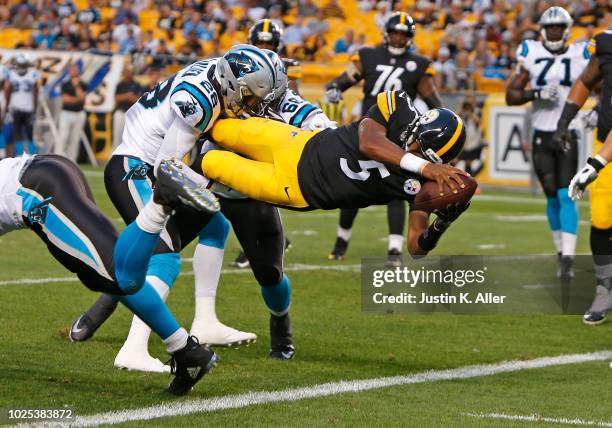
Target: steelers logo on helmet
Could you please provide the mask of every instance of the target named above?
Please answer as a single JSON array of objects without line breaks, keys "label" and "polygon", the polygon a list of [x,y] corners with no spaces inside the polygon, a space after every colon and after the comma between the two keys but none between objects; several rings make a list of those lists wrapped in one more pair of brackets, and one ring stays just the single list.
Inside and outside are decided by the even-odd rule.
[{"label": "steelers logo on helmet", "polygon": [[394,12],[387,20],[384,27],[384,38],[386,47],[391,54],[395,56],[403,55],[411,44],[415,34],[415,26],[414,21],[411,16],[404,12]]},{"label": "steelers logo on helmet", "polygon": [[413,131],[414,139],[418,145],[419,149],[425,158],[434,163],[448,163],[459,155],[463,148],[466,136],[465,129],[463,122],[455,113],[448,109],[442,108],[430,110],[421,115]]},{"label": "steelers logo on helmet", "polygon": [[279,51],[281,44],[281,40],[283,32],[281,27],[273,21],[269,19],[263,19],[256,22],[249,30],[248,40],[250,44],[263,48],[270,49],[276,52]]},{"label": "steelers logo on helmet", "polygon": [[416,179],[410,178],[405,181],[404,184],[403,188],[406,193],[410,195],[416,195],[421,189],[421,183]]}]

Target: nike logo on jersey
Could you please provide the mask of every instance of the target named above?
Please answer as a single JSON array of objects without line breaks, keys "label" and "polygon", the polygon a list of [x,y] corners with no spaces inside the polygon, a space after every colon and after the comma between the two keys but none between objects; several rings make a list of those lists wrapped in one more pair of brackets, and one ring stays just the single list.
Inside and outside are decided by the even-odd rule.
[{"label": "nike logo on jersey", "polygon": [[284,187],[284,190],[286,194],[288,199],[290,199],[289,193],[288,191],[289,187]]}]

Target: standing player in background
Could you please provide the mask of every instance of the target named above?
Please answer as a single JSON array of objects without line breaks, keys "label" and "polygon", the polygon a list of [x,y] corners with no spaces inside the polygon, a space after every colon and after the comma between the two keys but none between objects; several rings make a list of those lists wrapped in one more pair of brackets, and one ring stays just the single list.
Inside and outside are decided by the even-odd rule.
[{"label": "standing player in background", "polygon": [[[590,201],[591,219],[590,242],[596,279],[596,295],[590,308],[583,317],[584,324],[597,325],[605,321],[608,312],[612,306],[612,169],[608,164],[612,156],[610,152],[612,121],[612,28],[595,36],[589,47],[592,56],[587,66],[572,87],[557,125],[557,130],[552,138],[556,144],[562,144],[570,138],[569,133],[570,124],[597,84],[602,81],[602,90],[600,107],[597,124],[597,141],[594,146],[595,156],[589,159],[586,164],[572,180],[570,186],[571,196],[579,197],[590,182],[595,181],[590,187]],[[606,144],[602,147],[604,140]]]},{"label": "standing player in background", "polygon": [[[553,140],[553,136],[563,105],[572,85],[588,62],[590,56],[586,42],[567,45],[573,20],[566,10],[560,7],[551,7],[544,12],[539,22],[542,41],[527,40],[521,43],[517,51],[518,66],[506,90],[506,101],[508,105],[521,105],[531,101],[533,108],[533,128],[532,153],[534,168],[547,199],[547,216],[560,263],[559,276],[563,279],[571,279],[573,275],[572,263],[575,252],[578,223],[578,212],[577,207],[568,194],[568,187],[572,176],[576,173],[578,157],[578,143],[577,124],[571,124],[568,139],[562,142]],[[526,89],[528,83],[531,89]]]},{"label": "standing player in background", "polygon": [[[248,36],[248,43],[253,45],[261,49],[266,49],[274,52],[279,55],[285,54],[285,49],[281,42],[283,32],[276,22],[269,19],[262,19],[257,22],[250,28]],[[288,87],[297,94],[299,93],[298,84],[298,80],[302,77],[302,73],[299,61],[293,59],[281,58],[285,69],[285,73],[288,79]],[[241,248],[239,254],[232,263],[232,267],[243,268],[249,268],[249,260],[244,250]],[[289,248],[291,244],[289,240],[285,236],[285,249]],[[295,126],[301,126],[297,124]]]},{"label": "standing player in background", "polygon": [[13,122],[13,137],[11,142],[7,141],[6,144],[7,157],[14,157],[16,150],[16,145],[20,144],[24,153],[33,153],[35,149],[33,142],[33,135],[34,119],[37,106],[40,76],[38,71],[31,67],[25,55],[19,54],[13,61],[14,68],[9,72],[4,84],[4,88],[7,110],[11,115]]},{"label": "standing player in background", "polygon": [[342,93],[338,88],[333,87],[327,90],[323,98],[317,101],[318,106],[329,119],[335,122],[340,126],[348,122],[348,116],[345,104],[343,100]]},{"label": "standing player in background", "polygon": [[[363,47],[352,58],[347,70],[328,85],[328,90],[338,89],[343,92],[364,79],[364,97],[361,111],[364,116],[375,102],[377,95],[382,92],[396,90],[404,90],[413,99],[420,95],[430,109],[440,107],[441,101],[434,85],[433,78],[435,72],[428,58],[415,54],[410,51],[415,32],[414,20],[405,12],[395,12],[386,21],[384,31],[384,43],[375,47]],[[388,263],[394,265],[400,265],[404,238],[403,234],[406,216],[404,200],[389,202],[388,209],[389,237],[388,254]],[[342,209],[341,213],[336,242],[329,258],[335,260],[341,260],[345,256],[350,238],[352,226],[359,209]]]}]

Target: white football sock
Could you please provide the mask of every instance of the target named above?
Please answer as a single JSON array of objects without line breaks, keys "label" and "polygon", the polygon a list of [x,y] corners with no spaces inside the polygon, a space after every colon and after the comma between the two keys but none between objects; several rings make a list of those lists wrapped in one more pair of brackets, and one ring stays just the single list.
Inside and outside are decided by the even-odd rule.
[{"label": "white football sock", "polygon": [[395,249],[402,253],[403,246],[404,242],[404,238],[402,235],[396,234],[389,234],[388,239],[388,250],[391,250]]},{"label": "white football sock", "polygon": [[349,241],[351,237],[351,229],[345,229],[339,226],[338,225],[337,236],[338,237],[346,241]]},{"label": "white football sock", "polygon": [[551,231],[557,254],[558,253],[562,253],[562,234],[561,230],[553,230]]},{"label": "white football sock", "polygon": [[162,341],[166,346],[167,352],[171,354],[185,347],[187,343],[188,337],[189,337],[187,331],[181,327],[177,331],[167,338]]},{"label": "white football sock", "polygon": [[203,322],[207,324],[214,324],[219,322],[217,316],[216,317],[215,302],[216,298],[214,297],[196,297],[195,308],[195,315],[194,322]]},{"label": "white football sock", "polygon": [[[148,342],[151,331],[150,327],[138,317],[134,315],[128,336],[122,348],[128,349],[132,352],[144,352],[148,353]],[[146,280],[156,291],[159,294],[163,301],[166,301],[170,288],[159,278],[155,276],[147,276]]]},{"label": "white football sock", "polygon": [[203,297],[215,297],[219,282],[224,253],[223,249],[201,244],[197,244],[193,258],[193,265],[195,288],[195,294],[196,298]]},{"label": "white football sock", "polygon": [[165,213],[162,206],[154,202],[152,198],[151,198],[136,217],[136,222],[142,231],[154,234],[160,233],[164,228],[169,217],[169,215]]},{"label": "white football sock", "polygon": [[577,235],[570,233],[562,232],[562,247],[561,252],[563,256],[574,256],[576,247]]}]

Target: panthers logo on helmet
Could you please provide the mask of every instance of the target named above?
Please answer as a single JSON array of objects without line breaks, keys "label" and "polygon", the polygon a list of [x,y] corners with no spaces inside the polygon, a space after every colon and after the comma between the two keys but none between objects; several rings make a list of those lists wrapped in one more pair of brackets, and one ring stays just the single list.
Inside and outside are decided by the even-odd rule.
[{"label": "panthers logo on helmet", "polygon": [[258,65],[248,56],[241,52],[234,52],[225,56],[235,77],[238,78],[255,72],[259,70]]},{"label": "panthers logo on helmet", "polygon": [[176,101],[175,103],[178,107],[183,117],[186,118],[196,113],[197,111],[197,107],[195,103],[191,101]]}]

